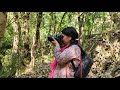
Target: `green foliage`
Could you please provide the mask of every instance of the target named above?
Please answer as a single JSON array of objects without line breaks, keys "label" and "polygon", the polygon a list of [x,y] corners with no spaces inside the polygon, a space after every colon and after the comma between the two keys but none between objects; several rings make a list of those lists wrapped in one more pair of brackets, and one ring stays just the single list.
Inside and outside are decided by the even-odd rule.
[{"label": "green foliage", "polygon": [[4,55],[1,59],[2,65],[3,67],[1,71],[0,76],[0,77],[4,78],[2,77],[8,77],[11,70],[10,64],[11,65],[12,64],[11,57],[12,59],[11,50],[9,49],[5,51],[5,57]]},{"label": "green foliage", "polygon": [[3,68],[2,69],[0,73],[0,77],[2,78],[13,77],[14,73],[15,75],[16,69],[17,69],[21,68],[19,66],[20,61],[19,63],[19,55],[18,55],[14,53],[12,55],[12,51],[13,50],[9,49],[7,51],[6,49],[5,56],[2,56],[1,60]]},{"label": "green foliage", "polygon": [[6,31],[4,37],[4,43],[8,44],[12,44],[13,38],[13,28],[10,24],[10,26],[6,28]]},{"label": "green foliage", "polygon": [[[79,33],[78,12],[43,12],[42,19],[42,21],[39,29],[40,31],[40,38],[37,50],[35,61],[36,62],[34,63],[43,61],[47,62],[51,62],[52,61],[54,56],[53,54],[53,50],[54,48],[50,42],[49,41],[50,47],[46,47],[47,43],[48,45],[47,39],[47,35],[49,34],[54,35],[61,32],[62,29],[68,26],[72,26],[76,28],[78,32]],[[83,43],[82,45],[83,47],[91,57],[92,57],[93,52],[91,48],[96,47],[98,43],[96,43],[96,39],[98,42],[102,36],[101,35],[106,32],[111,31],[115,29],[119,29],[120,27],[120,22],[119,24],[120,17],[120,13],[118,12],[79,12],[82,13],[84,16],[85,14],[85,20],[83,34]],[[21,32],[20,37],[19,50],[20,50],[18,54],[13,53],[12,51],[13,47],[12,48],[14,36],[14,29],[12,25],[12,24],[14,21],[13,12],[8,12],[7,20],[6,29],[3,41],[4,41],[2,45],[0,47],[0,59],[2,63],[3,67],[2,71],[0,73],[0,77],[12,77],[13,73],[14,74],[21,69],[20,73],[24,72],[22,71],[25,67],[22,64],[22,60],[28,61],[28,58],[24,58],[24,53],[22,53],[24,48],[23,45],[24,38],[23,35],[23,23],[24,25],[23,18],[21,12],[18,12],[19,20],[21,28],[22,34]],[[33,36],[34,38],[36,34],[37,22],[37,13],[39,12],[30,12],[29,25],[29,34],[29,40],[30,49],[31,49],[33,42]],[[111,18],[115,18],[116,22],[118,19],[118,22],[114,23],[114,20]],[[117,19],[114,17],[115,15],[119,17]],[[80,15],[80,19],[82,18]],[[30,62],[26,62],[27,64]],[[31,58],[30,56],[29,59]]]}]

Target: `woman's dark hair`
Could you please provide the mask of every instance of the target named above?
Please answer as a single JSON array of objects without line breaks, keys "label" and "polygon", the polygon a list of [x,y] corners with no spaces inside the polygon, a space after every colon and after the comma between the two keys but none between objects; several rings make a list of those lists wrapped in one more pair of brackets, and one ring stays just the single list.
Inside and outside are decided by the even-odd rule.
[{"label": "woman's dark hair", "polygon": [[64,35],[72,37],[72,40],[74,40],[78,38],[78,34],[75,28],[73,27],[66,27],[68,28],[64,28],[62,31],[62,32]]},{"label": "woman's dark hair", "polygon": [[78,34],[75,28],[73,27],[66,27],[68,28],[64,28],[62,31],[62,32],[64,35],[72,37],[71,42],[71,44],[69,45],[78,44],[78,40],[75,40],[78,38]]}]

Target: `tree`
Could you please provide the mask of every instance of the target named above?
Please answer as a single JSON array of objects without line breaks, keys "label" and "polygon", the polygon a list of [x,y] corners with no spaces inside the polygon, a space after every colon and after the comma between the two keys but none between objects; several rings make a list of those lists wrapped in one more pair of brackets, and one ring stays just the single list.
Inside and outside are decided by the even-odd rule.
[{"label": "tree", "polygon": [[[7,18],[7,13],[5,12],[0,12],[0,44],[3,37],[4,37],[5,29]],[[2,63],[0,59],[0,70],[1,70],[3,66],[2,67]]]},{"label": "tree", "polygon": [[[79,39],[81,43],[82,45],[83,35],[84,28],[85,20],[85,13],[80,14],[79,12],[78,14],[78,19],[79,31]],[[80,40],[80,39],[81,39],[82,40]]]},{"label": "tree", "polygon": [[0,42],[3,37],[5,32],[5,28],[7,19],[7,13],[5,12],[0,12]]},{"label": "tree", "polygon": [[13,21],[14,35],[13,43],[12,56],[12,60],[11,69],[9,77],[13,77],[16,73],[18,63],[19,59],[19,45],[20,47],[19,42],[20,42],[19,38],[20,40],[21,28],[19,20],[18,12],[13,12],[14,22]]},{"label": "tree", "polygon": [[29,65],[29,70],[32,70],[34,66],[35,61],[35,57],[37,53],[37,49],[39,44],[38,42],[40,38],[40,30],[39,30],[41,25],[42,19],[42,15],[43,13],[42,12],[38,12],[37,15],[37,21],[36,34],[35,39],[33,36],[33,40],[31,50],[31,61]]},{"label": "tree", "polygon": [[19,22],[18,13],[16,12],[13,13],[14,17],[14,21],[13,25],[14,29],[14,34],[13,47],[13,53],[19,54],[19,40],[21,32],[21,27]]},{"label": "tree", "polygon": [[29,19],[30,13],[28,12],[21,12],[20,15],[21,13],[22,25],[22,31],[21,29],[22,34],[22,38],[23,42],[22,41],[23,45],[23,50],[24,56],[23,54],[24,58],[22,61],[22,63],[24,66],[28,66],[26,65],[31,61],[30,54],[30,41],[29,36],[30,38],[29,34],[29,30],[30,28],[29,23]]}]

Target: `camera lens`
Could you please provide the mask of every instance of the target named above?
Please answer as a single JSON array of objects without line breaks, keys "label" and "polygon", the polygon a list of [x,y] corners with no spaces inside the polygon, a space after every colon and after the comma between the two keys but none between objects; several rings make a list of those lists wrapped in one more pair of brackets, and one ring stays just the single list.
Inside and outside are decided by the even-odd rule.
[{"label": "camera lens", "polygon": [[52,35],[48,35],[48,41],[54,41],[52,37]]},{"label": "camera lens", "polygon": [[54,35],[56,36],[48,35],[48,41],[51,41],[49,42],[54,41],[52,37],[54,37],[60,45],[60,47],[63,43],[62,39],[63,37],[63,35],[59,34]]}]

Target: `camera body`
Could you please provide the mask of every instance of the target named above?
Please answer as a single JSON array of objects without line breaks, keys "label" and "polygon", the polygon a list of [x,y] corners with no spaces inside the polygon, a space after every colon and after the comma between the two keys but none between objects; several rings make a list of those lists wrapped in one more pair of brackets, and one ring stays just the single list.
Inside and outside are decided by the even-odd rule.
[{"label": "camera body", "polygon": [[63,42],[62,38],[63,40],[63,38],[62,34],[57,34],[54,36],[53,36],[49,34],[48,37],[48,41],[51,41],[49,42],[54,41],[52,37],[54,37],[60,45],[61,47],[63,43]]}]

